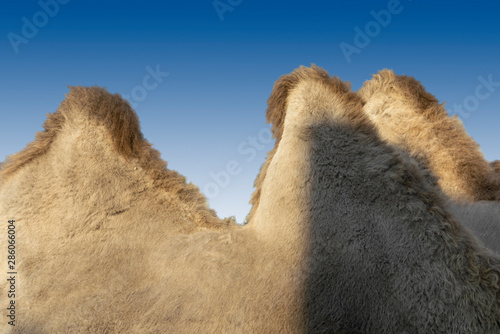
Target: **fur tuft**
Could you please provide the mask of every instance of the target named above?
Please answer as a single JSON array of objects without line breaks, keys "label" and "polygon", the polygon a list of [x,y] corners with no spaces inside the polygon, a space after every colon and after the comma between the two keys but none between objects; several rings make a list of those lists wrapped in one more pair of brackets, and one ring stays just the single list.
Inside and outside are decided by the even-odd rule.
[{"label": "fur tuft", "polygon": [[289,74],[281,76],[275,83],[272,91],[267,103],[268,105],[266,113],[267,122],[272,124],[272,132],[278,143],[282,135],[288,102],[288,97],[293,89],[303,80],[316,80],[327,84],[331,79],[327,71],[312,64],[311,67],[300,66],[300,67]]},{"label": "fur tuft", "polygon": [[117,94],[112,95],[103,87],[70,87],[70,91],[55,113],[49,114],[43,126],[45,130],[36,134],[35,141],[31,143],[22,151],[9,157],[7,162],[1,173],[2,178],[6,178],[28,163],[47,152],[53,141],[64,125],[67,119],[71,119],[78,116],[83,116],[105,126],[108,130],[113,142],[115,150],[126,158],[136,157],[140,154],[140,150],[144,139],[140,130],[139,119],[128,103]]}]

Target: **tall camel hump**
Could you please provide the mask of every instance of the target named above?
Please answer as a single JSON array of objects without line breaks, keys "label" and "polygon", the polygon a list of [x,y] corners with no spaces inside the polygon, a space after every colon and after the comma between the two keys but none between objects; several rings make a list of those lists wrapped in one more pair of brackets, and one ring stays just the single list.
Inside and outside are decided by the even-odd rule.
[{"label": "tall camel hump", "polygon": [[126,157],[137,157],[141,155],[140,151],[144,141],[137,116],[128,103],[117,94],[109,94],[105,88],[76,86],[70,87],[70,91],[66,96],[55,113],[49,114],[43,126],[44,130],[35,134],[35,141],[31,142],[25,149],[9,157],[7,162],[1,172],[1,177],[5,178],[14,173],[28,163],[47,152],[55,138],[68,120],[81,116],[85,117],[92,121],[105,126],[109,133],[116,151]]},{"label": "tall camel hump", "polygon": [[279,141],[282,135],[288,102],[288,97],[292,90],[303,80],[314,80],[326,83],[330,81],[330,77],[327,71],[314,65],[310,67],[301,66],[289,74],[281,76],[275,83],[267,103],[266,118],[268,123],[272,123],[272,131],[275,138]]},{"label": "tall camel hump", "polygon": [[253,199],[259,205],[249,223],[260,224],[265,213],[276,215],[267,222],[280,223],[282,227],[276,235],[287,235],[286,241],[292,240],[290,230],[310,242],[295,242],[294,253],[304,248],[304,257],[314,253],[313,265],[307,269],[305,293],[309,331],[340,332],[439,332],[449,330],[456,332],[498,332],[497,320],[500,314],[498,279],[500,275],[499,259],[492,256],[445,210],[442,196],[427,180],[415,162],[377,136],[377,131],[363,111],[360,99],[348,91],[337,79],[318,74],[318,69],[301,69],[278,80],[270,100],[271,114],[280,126],[275,127],[276,147],[269,155],[256,183],[262,190],[257,189]]},{"label": "tall camel hump", "polygon": [[[362,102],[357,95],[352,92],[350,83],[335,76],[330,77],[327,71],[313,64],[309,67],[302,66],[290,73],[281,77],[276,81],[268,101],[268,106],[266,112],[267,122],[272,124],[272,130],[275,137],[279,141],[283,131],[284,121],[286,117],[286,111],[290,103],[299,103],[303,102],[301,99],[309,97],[308,103],[317,107],[317,103],[323,103],[325,108],[330,106],[325,104],[334,102],[326,98],[326,94],[334,94],[338,97],[335,101],[338,110],[339,107],[345,108],[338,115],[342,117],[346,117],[350,125],[354,119],[355,126],[356,124],[372,132],[374,128],[359,107]],[[308,117],[303,119],[310,122],[315,122],[315,117]],[[325,111],[320,108],[315,108],[314,113]],[[323,117],[319,113],[317,117]]]},{"label": "tall camel hump", "polygon": [[[373,124],[361,109],[362,101],[356,94],[351,91],[351,84],[335,76],[330,76],[326,70],[311,63],[311,67],[301,66],[290,73],[282,76],[276,81],[267,102],[266,118],[268,123],[272,123],[272,132],[276,142],[274,148],[268,152],[268,157],[262,166],[254,184],[255,190],[250,199],[251,209],[246,221],[250,221],[258,207],[260,199],[262,184],[266,176],[268,168],[277,149],[283,133],[286,118],[291,122],[296,122],[302,125],[301,121],[311,124],[325,121],[325,111],[330,113],[331,107],[330,103],[335,103],[334,109],[342,109],[342,112],[327,117],[332,121],[343,123],[356,130],[375,135],[377,131]],[[287,115],[287,110],[290,104],[300,104],[305,103],[311,107],[306,115]],[[336,97],[334,102],[330,97],[332,93]]]},{"label": "tall camel hump", "polygon": [[412,77],[404,75],[397,75],[391,70],[384,69],[373,76],[371,80],[366,81],[358,92],[364,103],[364,110],[375,124],[382,138],[395,145],[407,152],[435,174],[444,193],[455,200],[465,201],[488,200],[498,199],[500,188],[500,178],[493,173],[493,169],[485,159],[478,144],[468,135],[460,119],[456,116],[450,117],[445,108],[434,95],[428,93],[423,85]]},{"label": "tall camel hump", "polygon": [[[0,179],[6,180],[31,162],[47,153],[59,135],[63,136],[69,132],[64,130],[66,126],[77,126],[85,130],[94,129],[98,127],[102,128],[107,134],[109,141],[100,145],[112,145],[112,151],[129,163],[142,169],[152,182],[154,188],[166,191],[182,202],[189,203],[192,212],[196,212],[198,217],[194,219],[202,225],[213,227],[224,226],[213,210],[208,208],[207,200],[196,185],[187,182],[185,177],[177,172],[167,168],[167,163],[161,158],[161,154],[145,139],[141,131],[139,118],[128,102],[118,94],[111,94],[104,88],[95,86],[91,87],[73,86],[59,106],[56,112],[49,114],[43,126],[44,130],[35,134],[35,140],[27,145],[22,151],[9,157],[0,171]],[[81,139],[87,142],[98,141],[99,139],[86,136]],[[86,160],[80,163],[85,164]]]},{"label": "tall camel hump", "polygon": [[[395,98],[401,98],[414,105],[425,110],[434,103],[439,103],[436,97],[430,93],[428,93],[423,85],[413,77],[405,75],[396,75],[393,70],[387,69],[383,69],[373,76],[371,80],[366,81],[358,92],[363,100],[366,101],[376,94],[389,94]],[[447,115],[445,108],[432,111]]]}]

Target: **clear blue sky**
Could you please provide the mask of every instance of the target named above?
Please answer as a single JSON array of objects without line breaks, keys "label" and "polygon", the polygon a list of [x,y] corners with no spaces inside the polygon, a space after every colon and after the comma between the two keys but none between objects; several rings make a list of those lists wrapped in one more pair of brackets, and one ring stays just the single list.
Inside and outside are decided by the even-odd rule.
[{"label": "clear blue sky", "polygon": [[[155,145],[171,168],[179,171],[210,195],[210,204],[221,217],[235,215],[241,223],[249,209],[248,201],[253,190],[253,181],[272,143],[267,140],[265,116],[266,101],[277,78],[299,66],[315,63],[352,84],[356,90],[374,73],[383,68],[393,68],[397,73],[413,75],[441,101],[446,101],[450,112],[456,112],[454,105],[464,105],[462,118],[468,131],[481,146],[488,160],[500,159],[500,135],[497,128],[500,123],[500,84],[477,89],[482,80],[500,82],[500,4],[493,1],[458,2],[454,1],[353,1],[340,3],[314,0],[308,1],[207,0],[203,1],[154,1],[106,3],[95,1],[61,0],[57,9],[52,1],[2,1],[0,15],[0,111],[2,115],[0,142],[0,160],[24,147],[42,127],[46,113],[54,112],[68,90],[67,85],[98,85],[107,87],[109,91],[129,95],[136,108],[146,138]],[[216,186],[211,176],[227,169],[229,164],[232,174],[227,185]],[[148,68],[170,73],[157,84],[152,80],[142,83]],[[356,37],[360,30],[366,37]]]}]

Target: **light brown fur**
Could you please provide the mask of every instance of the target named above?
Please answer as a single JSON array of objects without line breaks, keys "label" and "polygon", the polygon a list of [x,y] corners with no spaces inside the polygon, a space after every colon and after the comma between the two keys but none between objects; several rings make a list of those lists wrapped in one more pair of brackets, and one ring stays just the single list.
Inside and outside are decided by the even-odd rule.
[{"label": "light brown fur", "polygon": [[195,221],[200,225],[212,228],[227,225],[218,220],[213,210],[208,209],[205,198],[194,184],[187,184],[185,178],[175,171],[167,169],[167,163],[161,159],[159,152],[151,147],[141,132],[138,117],[127,102],[118,96],[107,93],[105,89],[94,87],[90,89],[81,87],[73,87],[67,97],[56,112],[48,115],[44,125],[44,131],[36,134],[36,139],[20,152],[9,157],[0,171],[0,180],[7,180],[20,169],[48,152],[59,133],[63,131],[67,121],[78,119],[90,126],[98,125],[106,129],[107,134],[112,142],[115,152],[128,161],[133,162],[135,167],[141,168],[152,183],[153,188],[163,189],[172,195],[173,200],[177,200],[189,206],[188,211],[196,215]]},{"label": "light brown fur", "polygon": [[[24,333],[164,333],[404,333],[428,333],[448,330],[458,333],[500,333],[500,260],[479,246],[474,238],[444,210],[442,198],[426,181],[418,166],[379,139],[374,126],[362,111],[360,99],[349,90],[349,86],[316,67],[301,68],[276,82],[269,103],[268,118],[280,124],[272,129],[278,140],[259,177],[258,198],[249,223],[245,227],[229,226],[217,219],[214,223],[197,221],[207,209],[199,206],[197,196],[180,199],[178,193],[157,184],[147,161],[122,154],[106,124],[89,116],[88,108],[101,108],[92,99],[103,94],[117,102],[105,104],[112,109],[127,103],[96,88],[79,88],[83,93],[44,152],[20,166],[0,182],[0,220],[16,219],[19,246],[18,331]],[[6,283],[1,282],[1,294],[5,294]],[[0,246],[5,250],[6,240],[2,236]],[[10,329],[2,322],[0,329]]]},{"label": "light brown fur", "polygon": [[427,92],[420,82],[411,77],[404,75],[397,75],[391,70],[382,70],[371,79],[365,82],[362,88],[358,92],[365,104],[364,109],[379,129],[380,135],[390,143],[399,147],[418,160],[436,175],[440,186],[444,192],[453,199],[461,201],[500,200],[500,177],[493,172],[492,168],[484,158],[477,143],[468,135],[460,120],[455,116],[449,117],[443,105],[431,94]]},{"label": "light brown fur", "polygon": [[[348,106],[348,111],[357,110],[361,107],[361,102],[354,94],[351,90],[351,86],[349,82],[342,82],[338,77],[330,77],[327,71],[313,65],[313,70],[310,71],[302,68],[287,75],[280,77],[276,82],[268,100],[268,107],[266,111],[266,115],[267,123],[272,124],[272,130],[273,136],[276,140],[276,146],[269,152],[266,160],[263,164],[254,184],[255,190],[251,198],[250,203],[252,207],[246,221],[250,221],[259,205],[262,183],[266,176],[269,165],[273,158],[282,136],[285,117],[288,104],[288,97],[298,83],[304,80],[314,80],[320,82],[328,86],[330,90]],[[358,112],[354,112],[357,119],[363,119],[360,123],[360,128],[366,131],[376,131],[367,118]]]},{"label": "light brown fur", "polygon": [[492,162],[491,161],[491,165],[492,167],[499,176],[500,174],[500,160],[496,160]]}]

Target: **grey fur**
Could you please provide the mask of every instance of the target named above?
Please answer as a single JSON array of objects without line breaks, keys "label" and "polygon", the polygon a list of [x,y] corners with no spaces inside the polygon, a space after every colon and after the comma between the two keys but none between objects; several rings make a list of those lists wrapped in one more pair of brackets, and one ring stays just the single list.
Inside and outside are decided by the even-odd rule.
[{"label": "grey fur", "polygon": [[458,203],[450,201],[447,205],[448,210],[466,227],[488,248],[494,252],[495,254],[500,256],[500,203],[492,201],[483,201],[472,203]]}]

